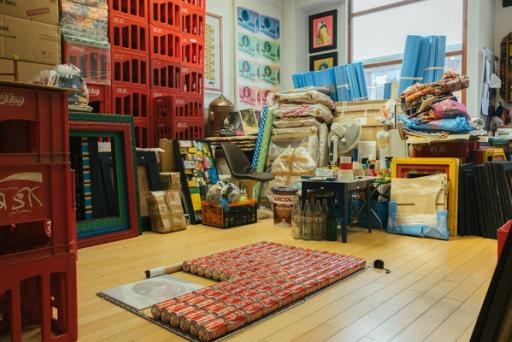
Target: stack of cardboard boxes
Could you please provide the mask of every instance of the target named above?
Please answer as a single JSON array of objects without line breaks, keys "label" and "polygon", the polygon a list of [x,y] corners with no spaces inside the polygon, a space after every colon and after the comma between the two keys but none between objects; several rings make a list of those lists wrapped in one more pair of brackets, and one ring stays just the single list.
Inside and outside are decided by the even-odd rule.
[{"label": "stack of cardboard boxes", "polygon": [[60,63],[61,57],[61,51],[59,21],[59,9],[58,0],[0,0],[0,80],[15,81],[14,73],[17,69],[17,80],[27,82],[37,77],[42,70],[52,69],[55,65]]}]

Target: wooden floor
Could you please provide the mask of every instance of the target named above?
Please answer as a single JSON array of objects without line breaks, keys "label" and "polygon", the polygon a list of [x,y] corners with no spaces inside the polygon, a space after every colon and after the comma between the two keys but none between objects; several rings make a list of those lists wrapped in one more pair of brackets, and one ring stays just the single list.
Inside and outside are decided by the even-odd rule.
[{"label": "wooden floor", "polygon": [[134,239],[79,250],[78,271],[79,341],[177,341],[181,338],[97,297],[95,293],[108,288],[143,279],[145,269],[170,264],[259,241],[270,241],[354,255],[365,258],[369,263],[378,258],[383,259],[392,271],[389,275],[372,269],[364,270],[306,302],[285,312],[234,335],[229,341],[262,341],[272,342],[295,341],[444,341],[468,341],[496,263],[496,241],[478,238],[461,238],[449,242],[391,235],[378,231],[371,234],[364,230],[354,229],[349,232],[349,243],[304,241],[292,240],[289,229],[273,227],[272,222],[267,220],[255,225],[228,230],[194,226],[185,231],[164,235],[149,233]]}]

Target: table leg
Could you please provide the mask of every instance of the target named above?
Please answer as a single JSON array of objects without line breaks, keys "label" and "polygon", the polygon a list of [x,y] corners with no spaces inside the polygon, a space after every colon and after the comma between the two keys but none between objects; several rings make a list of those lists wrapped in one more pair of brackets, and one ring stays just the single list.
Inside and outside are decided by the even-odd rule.
[{"label": "table leg", "polygon": [[342,210],[342,219],[341,234],[341,238],[343,243],[347,243],[348,237],[349,211],[349,207],[350,197],[348,192],[345,186],[344,186],[342,192],[341,190],[342,198],[341,204]]},{"label": "table leg", "polygon": [[372,210],[371,205],[372,201],[373,193],[371,190],[371,184],[368,184],[366,188],[366,203],[367,207],[368,227],[368,232],[372,234],[371,221]]}]

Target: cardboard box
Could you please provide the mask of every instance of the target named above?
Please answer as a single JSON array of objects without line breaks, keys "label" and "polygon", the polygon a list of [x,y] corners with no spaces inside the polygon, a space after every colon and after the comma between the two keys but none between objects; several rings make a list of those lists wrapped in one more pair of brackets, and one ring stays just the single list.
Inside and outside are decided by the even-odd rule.
[{"label": "cardboard box", "polygon": [[[53,69],[56,66],[51,65],[35,63],[20,61],[18,61],[18,81],[22,82],[26,82],[30,83],[37,77],[38,77],[41,71]],[[10,59],[6,59],[0,58],[0,74],[10,73],[14,73],[14,61]],[[14,76],[0,75],[0,81],[14,81]]]},{"label": "cardboard box", "polygon": [[61,62],[60,30],[58,26],[21,19],[4,15],[0,15],[0,58],[13,58],[16,56],[19,60],[30,62],[55,65]]},{"label": "cardboard box", "polygon": [[178,172],[178,166],[176,162],[174,150],[173,141],[165,138],[159,140],[159,147],[166,152],[159,152],[160,166],[160,172]]},{"label": "cardboard box", "polygon": [[177,192],[172,190],[167,191],[151,192],[148,201],[148,205],[151,222],[151,227],[153,231],[160,233],[167,233],[186,229],[187,225],[180,198]]},{"label": "cardboard box", "polygon": [[385,100],[370,100],[368,101],[362,101],[340,102],[336,102],[336,111],[339,116],[336,120],[339,120],[349,118],[354,120],[363,126],[378,126],[383,125],[377,121],[376,116],[379,112],[385,105],[387,101]]},{"label": "cardboard box", "polygon": [[27,20],[35,21],[53,25],[59,25],[59,11],[58,0],[0,0],[0,13],[5,15]]}]

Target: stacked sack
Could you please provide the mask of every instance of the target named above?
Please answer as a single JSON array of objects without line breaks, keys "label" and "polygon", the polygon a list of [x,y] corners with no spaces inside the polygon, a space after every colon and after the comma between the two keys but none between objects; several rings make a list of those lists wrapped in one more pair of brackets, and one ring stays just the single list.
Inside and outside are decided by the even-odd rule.
[{"label": "stacked sack", "polygon": [[272,105],[274,116],[272,135],[268,154],[267,165],[272,173],[276,176],[274,180],[268,183],[267,189],[280,186],[298,186],[301,176],[306,175],[313,176],[318,167],[328,166],[328,142],[329,126],[333,121],[334,117],[335,103],[328,95],[328,89],[311,87],[278,93],[274,96]]},{"label": "stacked sack", "polygon": [[110,46],[108,38],[108,8],[106,0],[61,0],[61,6],[60,23],[62,35],[63,47],[63,63],[75,65],[80,71],[88,86],[91,85],[110,85],[111,75],[111,69]]},{"label": "stacked sack", "polygon": [[402,121],[406,124],[407,129],[418,131],[444,131],[452,133],[465,133],[474,130],[470,123],[470,117],[467,112],[465,105],[457,101],[453,93],[465,89],[469,87],[469,79],[465,76],[461,76],[453,72],[446,72],[441,80],[437,82],[424,84],[416,84],[408,88],[402,93],[400,97],[402,105],[406,113],[406,117],[402,117]]}]

